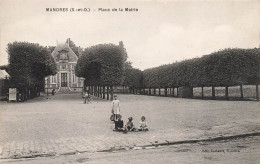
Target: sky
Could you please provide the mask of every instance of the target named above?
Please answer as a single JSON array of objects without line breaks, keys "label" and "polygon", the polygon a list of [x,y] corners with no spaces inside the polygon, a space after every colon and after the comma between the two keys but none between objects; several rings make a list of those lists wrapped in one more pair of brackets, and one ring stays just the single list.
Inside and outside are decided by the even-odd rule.
[{"label": "sky", "polygon": [[[38,43],[43,46],[54,46],[58,43],[64,43],[68,37],[78,46],[85,48],[94,45],[108,43],[118,44],[122,40],[128,54],[128,60],[131,61],[133,66],[142,70],[187,59],[203,56],[222,49],[229,48],[252,48],[259,47],[260,43],[260,1],[256,0],[240,1],[228,0],[230,1],[210,1],[206,0],[202,1],[187,0],[183,1],[155,0],[141,0],[121,1],[109,0],[103,1],[72,0],[0,0],[0,65],[8,64],[7,44],[16,41],[25,41],[33,43]],[[67,8],[68,11],[51,12],[46,10],[46,8]],[[112,11],[113,8],[117,9],[134,8],[139,11]],[[79,8],[91,10],[88,12],[75,10]],[[109,9],[111,11],[99,11],[98,8]],[[72,7],[75,11],[69,11]]]}]

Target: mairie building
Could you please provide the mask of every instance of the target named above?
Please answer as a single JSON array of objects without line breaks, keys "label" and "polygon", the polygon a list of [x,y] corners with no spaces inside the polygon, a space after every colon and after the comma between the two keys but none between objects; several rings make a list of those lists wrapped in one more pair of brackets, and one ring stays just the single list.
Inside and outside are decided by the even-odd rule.
[{"label": "mairie building", "polygon": [[77,63],[78,58],[77,56],[70,47],[68,42],[63,44],[57,43],[57,45],[51,54],[55,60],[57,64],[57,74],[52,76],[49,76],[45,78],[45,92],[49,92],[50,94],[54,88],[56,93],[63,92],[67,93],[68,92],[83,92],[84,78],[77,77],[75,74],[75,67]]}]

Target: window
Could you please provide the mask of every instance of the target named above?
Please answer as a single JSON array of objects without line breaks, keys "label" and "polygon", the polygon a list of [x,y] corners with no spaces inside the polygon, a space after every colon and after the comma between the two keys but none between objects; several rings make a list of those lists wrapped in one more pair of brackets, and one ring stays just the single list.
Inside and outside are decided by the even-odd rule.
[{"label": "window", "polygon": [[67,60],[68,58],[67,53],[61,53],[60,56],[60,60]]},{"label": "window", "polygon": [[64,50],[59,51],[59,55],[57,57],[59,60],[59,62],[68,62],[69,58],[68,53],[68,51],[63,49]]}]

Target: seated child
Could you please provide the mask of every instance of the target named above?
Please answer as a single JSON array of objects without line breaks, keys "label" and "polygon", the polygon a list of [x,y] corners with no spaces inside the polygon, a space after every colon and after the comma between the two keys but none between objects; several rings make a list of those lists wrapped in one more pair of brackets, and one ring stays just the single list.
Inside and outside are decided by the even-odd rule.
[{"label": "seated child", "polygon": [[115,126],[114,131],[124,131],[124,124],[122,118],[121,114],[120,116],[119,114],[117,120],[115,120]]},{"label": "seated child", "polygon": [[141,117],[140,125],[138,130],[141,131],[148,131],[148,125],[146,120],[144,116]]},{"label": "seated child", "polygon": [[125,132],[131,131],[135,131],[135,128],[132,121],[133,119],[134,118],[130,117],[127,119],[129,120],[125,126]]}]

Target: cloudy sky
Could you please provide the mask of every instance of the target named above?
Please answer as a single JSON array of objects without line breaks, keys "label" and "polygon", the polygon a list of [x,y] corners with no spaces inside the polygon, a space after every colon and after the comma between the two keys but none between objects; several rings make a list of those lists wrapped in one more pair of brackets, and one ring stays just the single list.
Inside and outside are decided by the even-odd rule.
[{"label": "cloudy sky", "polygon": [[[65,42],[66,38],[70,38],[78,46],[85,48],[93,45],[105,43],[111,43],[118,44],[119,41],[123,41],[128,54],[128,60],[132,62],[133,66],[142,70],[148,68],[205,55],[218,50],[231,47],[246,48],[260,47],[260,1],[255,0],[249,1],[194,1],[167,1],[163,0],[155,1],[147,1],[134,0],[126,2],[108,0],[104,1],[68,0],[0,0],[0,65],[8,63],[6,48],[8,43],[16,41],[26,41],[39,44],[45,46],[55,46],[59,42]],[[75,8],[89,8],[91,12],[47,12],[45,8]],[[111,11],[114,8],[135,8],[139,11],[131,12],[119,11],[115,12]],[[110,9],[110,12],[98,11],[98,8]]]}]

